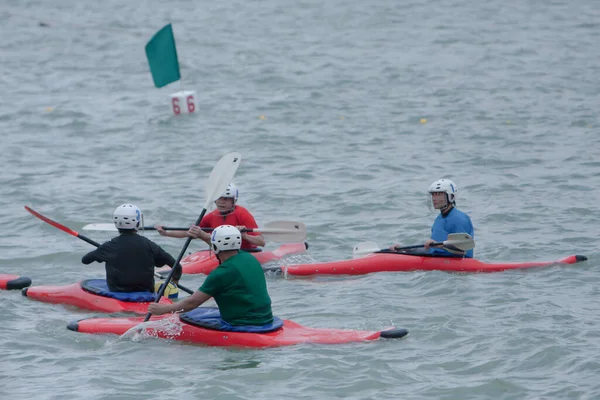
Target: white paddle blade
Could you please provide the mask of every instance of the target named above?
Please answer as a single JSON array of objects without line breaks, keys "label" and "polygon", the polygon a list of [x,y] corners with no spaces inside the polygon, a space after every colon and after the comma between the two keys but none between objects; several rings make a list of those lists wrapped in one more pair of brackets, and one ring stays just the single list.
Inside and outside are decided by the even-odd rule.
[{"label": "white paddle blade", "polygon": [[225,191],[233,178],[240,163],[242,158],[241,154],[237,152],[232,152],[223,156],[214,167],[208,179],[206,187],[206,201],[203,209],[208,209],[212,203],[218,199]]},{"label": "white paddle blade", "polygon": [[359,258],[369,254],[380,250],[379,246],[374,242],[362,242],[357,244],[356,244],[353,249],[353,258]]},{"label": "white paddle blade", "polygon": [[93,224],[89,224],[85,225],[82,229],[84,230],[95,231],[112,231],[116,232],[117,230],[116,226],[114,224],[110,223],[91,223]]},{"label": "white paddle blade", "polygon": [[463,251],[469,251],[475,247],[475,243],[473,239],[469,234],[465,233],[453,233],[448,235],[448,239],[444,243],[444,248],[448,249],[448,247],[457,249]]},{"label": "white paddle blade", "polygon": [[304,242],[307,236],[305,224],[297,221],[273,221],[265,224],[263,228],[256,229],[256,231],[261,233],[266,239],[277,242]]}]

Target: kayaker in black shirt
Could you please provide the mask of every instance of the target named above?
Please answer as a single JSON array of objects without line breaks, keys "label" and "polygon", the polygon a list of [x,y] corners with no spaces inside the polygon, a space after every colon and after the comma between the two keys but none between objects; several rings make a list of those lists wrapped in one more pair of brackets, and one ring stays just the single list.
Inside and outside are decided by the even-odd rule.
[{"label": "kayaker in black shirt", "polygon": [[[158,245],[145,237],[136,233],[143,225],[142,213],[139,208],[131,204],[124,204],[116,208],[113,214],[114,222],[120,234],[109,241],[104,243],[99,247],[83,256],[82,261],[86,265],[96,261],[105,263],[107,285],[110,291],[119,292],[154,292],[155,287],[154,278],[154,268],[166,265],[173,267],[175,263],[175,259]],[[180,279],[182,272],[181,264],[177,266],[172,278],[175,283]]]}]

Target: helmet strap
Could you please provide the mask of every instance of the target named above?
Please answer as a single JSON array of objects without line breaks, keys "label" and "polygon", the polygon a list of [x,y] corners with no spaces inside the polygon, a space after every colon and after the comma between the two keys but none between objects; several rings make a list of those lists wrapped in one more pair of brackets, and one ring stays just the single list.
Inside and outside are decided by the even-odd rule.
[{"label": "helmet strap", "polygon": [[220,212],[220,215],[223,217],[225,217],[231,214],[235,211],[236,206],[234,202],[232,209],[228,211],[224,212]]},{"label": "helmet strap", "polygon": [[454,204],[448,201],[447,200],[447,204],[444,207],[440,208],[440,213],[444,216],[445,216],[451,211],[454,206]]}]

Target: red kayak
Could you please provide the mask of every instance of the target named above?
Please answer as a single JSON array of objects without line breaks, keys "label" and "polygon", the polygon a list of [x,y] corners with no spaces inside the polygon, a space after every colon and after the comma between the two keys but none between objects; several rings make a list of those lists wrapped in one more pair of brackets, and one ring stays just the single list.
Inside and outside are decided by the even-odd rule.
[{"label": "red kayak", "polygon": [[[304,343],[335,344],[376,340],[380,338],[392,339],[406,336],[408,331],[404,329],[392,329],[381,331],[366,331],[314,328],[309,328],[288,320],[280,320],[279,327],[272,331],[259,333],[253,332],[237,332],[217,330],[198,326],[187,321],[184,315],[205,309],[201,307],[189,313],[176,315],[177,320],[173,320],[173,315],[151,317],[150,322],[143,326],[144,335],[160,338],[198,343],[210,346],[226,346],[260,348],[293,345]],[[96,334],[111,334],[122,335],[130,329],[143,322],[144,318],[88,318],[70,323],[66,328],[78,332]]]},{"label": "red kayak", "polygon": [[[194,253],[183,258],[181,262],[184,274],[205,274],[207,275],[218,266],[219,262],[213,252],[209,250],[202,250]],[[278,260],[288,255],[301,253],[305,252],[308,247],[308,243],[291,243],[281,245],[280,247],[272,251],[249,252],[263,265]]]},{"label": "red kayak", "polygon": [[[100,279],[91,279],[84,281],[75,283],[65,286],[35,286],[23,289],[22,294],[27,297],[38,301],[77,307],[82,309],[108,313],[117,312],[126,312],[140,314],[147,314],[148,304],[154,301],[154,297],[153,293],[138,292],[134,293],[127,293],[115,294],[127,300],[119,299],[107,296],[115,293],[103,289],[102,283],[107,281]],[[168,304],[172,304],[172,301],[162,296],[160,303]]]},{"label": "red kayak", "polygon": [[31,285],[31,279],[26,277],[22,277],[17,275],[4,274],[0,274],[0,289],[11,290],[17,289],[21,289]]},{"label": "red kayak", "polygon": [[357,275],[375,272],[410,271],[421,270],[433,270],[451,272],[495,272],[513,269],[522,269],[562,264],[572,264],[587,260],[587,257],[579,255],[572,255],[556,261],[544,262],[498,263],[487,263],[471,258],[445,257],[438,257],[386,252],[373,253],[361,258],[339,261],[310,264],[303,264],[283,266],[282,270],[289,275],[307,276],[320,274],[335,275]]}]

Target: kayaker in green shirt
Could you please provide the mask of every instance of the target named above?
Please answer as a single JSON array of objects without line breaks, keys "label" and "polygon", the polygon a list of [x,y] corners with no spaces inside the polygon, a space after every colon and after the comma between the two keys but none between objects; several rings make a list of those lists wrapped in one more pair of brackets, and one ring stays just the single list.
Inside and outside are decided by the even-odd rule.
[{"label": "kayaker in green shirt", "polygon": [[211,247],[219,261],[220,265],[210,273],[200,288],[192,295],[174,304],[161,304],[153,303],[149,305],[148,311],[156,316],[171,312],[188,311],[200,306],[212,297],[216,302],[223,320],[232,325],[264,325],[272,323],[273,319],[270,299],[262,266],[251,254],[240,250],[242,241],[242,234],[236,227],[229,225],[223,225],[214,229],[211,236]]}]

